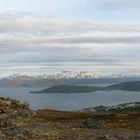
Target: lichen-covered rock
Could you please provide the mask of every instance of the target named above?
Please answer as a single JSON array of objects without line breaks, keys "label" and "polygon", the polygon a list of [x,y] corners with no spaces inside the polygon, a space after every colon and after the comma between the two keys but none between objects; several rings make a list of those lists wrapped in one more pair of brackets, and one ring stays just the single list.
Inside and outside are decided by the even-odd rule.
[{"label": "lichen-covered rock", "polygon": [[20,138],[27,138],[31,136],[31,134],[30,130],[25,128],[19,127],[10,127],[12,128],[7,128],[5,131],[6,135],[10,137],[11,136],[16,136]]},{"label": "lichen-covered rock", "polygon": [[14,119],[19,118],[23,118],[27,116],[33,112],[29,109],[29,105],[24,103],[22,103],[19,101],[9,98],[0,97],[0,116],[2,116],[4,114],[8,115],[10,118],[16,118]]},{"label": "lichen-covered rock", "polygon": [[31,131],[30,130],[20,126],[18,123],[19,122],[22,120],[22,121],[30,116],[31,116],[33,111],[29,109],[29,105],[13,99],[9,98],[0,97],[0,131],[3,135],[4,136],[8,138],[23,138],[27,138],[31,135]]},{"label": "lichen-covered rock", "polygon": [[10,119],[12,118],[8,118],[10,117],[5,115],[1,116],[0,114],[0,128],[6,128],[10,126],[13,126],[14,124],[12,120]]},{"label": "lichen-covered rock", "polygon": [[83,120],[82,120],[80,124],[80,127],[83,128],[89,128],[100,129],[104,128],[104,125],[102,121],[92,118],[88,118]]}]

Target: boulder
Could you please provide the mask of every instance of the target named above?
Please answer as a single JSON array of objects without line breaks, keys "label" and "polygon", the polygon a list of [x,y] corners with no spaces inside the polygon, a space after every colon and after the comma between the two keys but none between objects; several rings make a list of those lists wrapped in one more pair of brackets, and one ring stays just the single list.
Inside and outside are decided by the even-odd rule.
[{"label": "boulder", "polygon": [[21,138],[27,138],[31,136],[31,134],[30,130],[22,127],[10,127],[12,128],[7,128],[5,131],[5,133],[8,137],[13,136],[11,137],[15,136]]},{"label": "boulder", "polygon": [[89,128],[100,129],[104,128],[104,123],[102,121],[92,118],[88,118],[83,120],[80,122],[80,127],[83,128]]}]

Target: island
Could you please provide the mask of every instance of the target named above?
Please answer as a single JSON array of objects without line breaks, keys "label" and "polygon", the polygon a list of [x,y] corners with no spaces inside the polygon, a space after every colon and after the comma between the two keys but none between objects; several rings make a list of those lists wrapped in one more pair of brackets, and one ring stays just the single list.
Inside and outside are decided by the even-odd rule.
[{"label": "island", "polygon": [[117,84],[112,85],[104,87],[90,86],[73,85],[61,85],[55,86],[48,88],[38,91],[30,91],[30,93],[85,93],[89,92],[104,91],[122,90],[125,91],[133,91],[137,92],[140,91],[140,81],[131,81],[133,82],[128,82]]}]

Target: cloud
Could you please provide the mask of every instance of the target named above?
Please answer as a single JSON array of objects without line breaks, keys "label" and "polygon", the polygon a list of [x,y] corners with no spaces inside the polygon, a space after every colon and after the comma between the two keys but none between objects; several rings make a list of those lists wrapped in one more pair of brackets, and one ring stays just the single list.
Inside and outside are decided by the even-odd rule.
[{"label": "cloud", "polygon": [[80,35],[63,35],[45,36],[31,36],[26,37],[26,35],[24,36],[11,36],[7,35],[3,36],[1,34],[0,39],[0,53],[12,52],[21,51],[19,52],[28,51],[42,51],[46,50],[50,48],[55,48],[56,50],[60,48],[60,49],[63,48],[69,49],[67,48],[76,49],[82,49],[86,47],[87,49],[89,44],[91,49],[95,47],[92,46],[98,45],[96,44],[103,45],[108,44],[106,45],[112,44],[110,45],[119,44],[125,44],[129,45],[131,44],[133,45],[140,44],[140,35],[135,36],[125,35],[117,36],[119,35],[97,35],[99,36],[93,35],[84,35],[78,34]]},{"label": "cloud", "polygon": [[60,19],[56,18],[48,17],[34,17],[28,16],[4,15],[0,15],[0,32],[3,33],[18,33],[22,34],[26,33],[30,35],[35,34],[50,34],[48,35],[55,34],[67,34],[79,32],[81,33],[90,32],[100,31],[103,32],[140,32],[140,24],[120,24],[116,23],[100,22],[92,20],[77,21],[65,20]]},{"label": "cloud", "polygon": [[[21,64],[25,65],[29,63],[35,65],[54,64],[56,69],[57,65],[60,68],[69,65],[69,68],[72,67],[82,69],[82,64],[84,69],[94,69],[94,67],[99,67],[102,69],[106,67],[124,67],[136,62],[138,66],[140,46],[140,25],[138,24],[119,23],[107,22],[102,22],[91,20],[78,21],[64,20],[56,18],[48,17],[41,17],[21,15],[0,15],[0,64],[8,64],[10,63],[17,66]],[[42,70],[48,67],[46,66]]]},{"label": "cloud", "polygon": [[[30,60],[30,62],[34,62],[57,61],[55,60],[62,61],[95,61],[99,61],[103,62],[108,61],[112,61],[113,57],[109,58],[110,59],[106,58],[106,55],[112,55],[108,53],[110,53],[112,48],[120,48],[120,44],[127,45],[140,45],[140,35],[139,31],[140,29],[139,25],[135,26],[130,25],[126,24],[120,24],[99,22],[90,20],[84,21],[71,21],[63,20],[55,18],[46,18],[48,17],[41,18],[37,18],[25,16],[10,16],[12,15],[2,16],[1,14],[0,23],[0,53],[3,57],[0,61],[4,60],[8,62],[20,62],[26,62]],[[107,46],[111,46],[108,50]]]},{"label": "cloud", "polygon": [[[83,48],[82,49],[86,46],[90,44],[90,45],[94,46],[98,44],[103,44],[101,45],[110,44],[124,44],[140,44],[140,24],[129,24],[121,23],[123,24],[114,23],[100,22],[92,20],[76,21],[63,20],[61,19],[49,17],[34,17],[22,15],[14,15],[8,14],[6,15],[0,15],[0,53],[14,52],[33,51],[39,51],[37,50],[43,51],[49,48],[55,48],[56,50],[60,48],[73,48],[71,49],[80,48],[78,49]],[[91,46],[89,47],[92,48]]]},{"label": "cloud", "polygon": [[124,1],[120,0],[112,0],[114,1],[110,0],[105,0],[105,2],[103,2],[100,6],[101,9],[104,10],[118,10],[122,9],[120,10],[132,9],[137,10],[135,9],[139,10],[140,6],[138,5],[140,5],[140,1],[138,0],[122,0]]}]

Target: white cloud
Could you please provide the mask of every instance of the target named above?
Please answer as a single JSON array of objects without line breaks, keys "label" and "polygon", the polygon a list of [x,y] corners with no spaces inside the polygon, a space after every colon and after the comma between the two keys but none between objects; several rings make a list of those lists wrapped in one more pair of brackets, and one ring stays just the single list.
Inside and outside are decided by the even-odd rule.
[{"label": "white cloud", "polygon": [[139,10],[140,6],[140,1],[138,0],[105,0],[100,6],[101,9],[106,10],[118,10],[122,9],[120,10],[132,9],[137,10],[135,9]]},{"label": "white cloud", "polygon": [[114,44],[118,43],[127,44],[140,44],[140,24],[124,24],[111,23],[92,21],[94,20],[74,21],[62,20],[57,18],[43,17],[31,17],[27,16],[5,15],[7,16],[1,15],[0,18],[0,47],[1,53],[7,50],[8,51],[17,50],[21,51],[26,50],[28,51],[33,48],[36,50],[36,47],[40,49],[53,47],[57,49],[58,48],[68,48],[74,46],[79,48],[80,44],[82,49],[83,48],[82,44],[104,44],[102,45],[109,44]]},{"label": "white cloud", "polygon": [[22,16],[8,15],[10,16],[1,15],[0,18],[0,32],[9,33],[18,33],[23,34],[21,33],[36,34],[64,34],[80,32],[80,33],[100,31],[103,32],[140,32],[140,24],[123,24],[113,23],[103,22],[99,22],[92,20],[77,21],[64,20],[56,18],[48,17],[38,17]]},{"label": "white cloud", "polygon": [[103,66],[107,66],[111,67],[116,66],[124,66],[124,68],[127,63],[127,66],[136,61],[138,65],[140,46],[140,24],[127,24],[123,23],[121,24],[105,22],[100,22],[92,20],[76,21],[64,20],[56,18],[46,17],[38,17],[7,15],[0,15],[0,64],[5,63],[39,63],[41,64],[46,62],[49,63],[57,63],[58,66],[60,62],[61,63],[78,63],[80,62],[86,64],[90,62],[87,67],[92,66],[92,67]]}]

